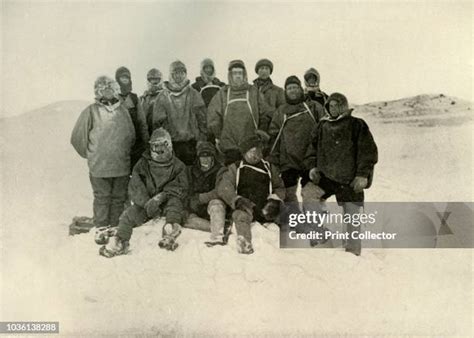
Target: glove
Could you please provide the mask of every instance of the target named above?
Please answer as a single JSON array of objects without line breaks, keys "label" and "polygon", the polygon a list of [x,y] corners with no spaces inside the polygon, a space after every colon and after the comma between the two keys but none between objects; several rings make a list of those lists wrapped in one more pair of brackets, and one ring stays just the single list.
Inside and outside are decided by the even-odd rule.
[{"label": "glove", "polygon": [[319,182],[321,178],[321,176],[319,170],[315,167],[316,168],[312,168],[309,172],[309,177],[312,182],[317,185]]},{"label": "glove", "polygon": [[274,199],[269,199],[266,204],[262,210],[262,214],[267,221],[273,221],[279,216],[281,207],[281,201]]},{"label": "glove", "polygon": [[350,185],[354,190],[355,192],[359,192],[363,191],[364,188],[367,187],[368,181],[368,179],[364,177],[358,176],[356,176]]},{"label": "glove", "polygon": [[160,206],[166,201],[167,197],[165,193],[159,193],[145,203],[145,209],[148,217],[153,218],[159,216],[158,213],[160,209]]},{"label": "glove", "polygon": [[244,211],[250,214],[254,213],[253,212],[253,208],[255,207],[255,203],[244,197],[239,196],[235,202],[235,209],[238,210]]},{"label": "glove", "polygon": [[314,191],[316,199],[320,199],[324,196],[325,192],[320,186],[316,185]]},{"label": "glove", "polygon": [[189,202],[189,206],[192,212],[193,211],[197,211],[199,207],[202,203],[201,203],[199,198],[199,194],[195,194],[190,198]]}]

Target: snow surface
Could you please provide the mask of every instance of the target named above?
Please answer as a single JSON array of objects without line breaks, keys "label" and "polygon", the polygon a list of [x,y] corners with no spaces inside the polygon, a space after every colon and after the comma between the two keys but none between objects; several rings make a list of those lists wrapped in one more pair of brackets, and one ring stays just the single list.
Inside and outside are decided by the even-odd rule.
[{"label": "snow surface", "polygon": [[[473,265],[471,249],[403,250],[364,249],[360,258],[337,249],[278,249],[278,232],[255,224],[253,229],[255,253],[249,256],[237,254],[232,236],[228,246],[208,248],[202,243],[208,238],[208,233],[186,229],[179,240],[180,246],[174,253],[161,250],[157,247],[162,223],[145,225],[135,230],[131,242],[132,253],[110,260],[100,257],[92,233],[69,237],[67,227],[74,215],[91,215],[92,197],[86,162],[77,156],[69,143],[69,135],[75,120],[87,103],[74,101],[58,103],[22,116],[0,120],[2,142],[1,181],[2,186],[1,265],[0,320],[60,321],[60,333],[72,335],[110,334],[215,335],[349,335],[404,335],[473,336]],[[367,193],[367,201],[472,201],[472,122],[416,128],[412,123],[385,123],[384,117],[374,116],[359,108],[361,114],[367,121],[379,146],[380,159],[376,169],[373,187]]]}]

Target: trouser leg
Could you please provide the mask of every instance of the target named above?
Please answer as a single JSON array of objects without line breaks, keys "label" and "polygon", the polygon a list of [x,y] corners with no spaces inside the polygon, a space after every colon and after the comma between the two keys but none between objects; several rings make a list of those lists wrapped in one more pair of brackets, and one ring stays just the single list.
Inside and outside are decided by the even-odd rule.
[{"label": "trouser leg", "polygon": [[94,223],[96,227],[101,227],[109,225],[109,217],[111,201],[112,186],[112,182],[111,178],[94,177],[90,174],[90,181],[92,186],[94,199],[93,202],[93,213]]},{"label": "trouser leg", "polygon": [[[359,237],[360,229],[360,225],[356,226],[350,222],[346,224],[348,235],[348,240],[346,246],[346,251],[352,252],[356,255],[360,255],[361,251],[361,241]],[[360,214],[362,207],[358,204],[353,203],[349,202],[345,202],[343,206],[344,213],[352,215]]]},{"label": "trouser leg", "polygon": [[111,195],[111,202],[109,214],[109,220],[111,226],[117,226],[119,222],[119,217],[123,212],[125,207],[125,203],[127,199],[128,184],[129,180],[129,175],[125,176],[113,178],[112,184],[113,184]]},{"label": "trouser leg", "polygon": [[253,215],[247,212],[239,210],[235,210],[232,215],[232,218],[236,228],[237,236],[238,252],[246,254],[253,253],[252,240],[251,227],[251,223],[253,219]]},{"label": "trouser leg", "polygon": [[207,211],[208,211],[210,218],[211,241],[222,241],[224,236],[225,214],[226,208],[225,203],[218,199],[214,199],[209,202]]},{"label": "trouser leg", "polygon": [[147,218],[146,211],[145,209],[137,205],[132,205],[125,210],[120,217],[119,221],[116,235],[122,240],[129,241],[131,237],[134,227],[139,226],[146,222]]}]

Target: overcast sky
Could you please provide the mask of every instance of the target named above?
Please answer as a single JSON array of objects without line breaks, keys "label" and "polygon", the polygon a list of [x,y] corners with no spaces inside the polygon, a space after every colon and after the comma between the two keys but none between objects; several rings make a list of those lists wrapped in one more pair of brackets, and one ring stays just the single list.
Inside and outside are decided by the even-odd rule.
[{"label": "overcast sky", "polygon": [[147,69],[158,67],[167,79],[170,62],[180,58],[188,67],[188,75],[192,80],[199,75],[199,62],[206,57],[214,58],[218,77],[227,82],[227,64],[232,59],[239,58],[245,60],[249,73],[249,79],[255,79],[254,66],[257,60],[264,57],[271,59],[276,67],[272,76],[275,84],[282,85],[287,76],[294,74],[301,78],[305,70],[311,66],[319,69],[322,79],[321,88],[328,93],[338,91],[346,94],[351,102],[356,103],[394,99],[424,93],[443,93],[472,100],[472,2],[451,1],[447,2],[343,2],[265,3],[224,1],[220,2],[101,2],[92,1],[60,2],[3,2],[2,15],[3,44],[2,49],[2,71],[3,115],[18,114],[60,100],[79,99],[92,100],[94,79],[102,73],[113,77],[116,68],[125,64],[131,71],[135,92],[141,94],[145,88]]}]

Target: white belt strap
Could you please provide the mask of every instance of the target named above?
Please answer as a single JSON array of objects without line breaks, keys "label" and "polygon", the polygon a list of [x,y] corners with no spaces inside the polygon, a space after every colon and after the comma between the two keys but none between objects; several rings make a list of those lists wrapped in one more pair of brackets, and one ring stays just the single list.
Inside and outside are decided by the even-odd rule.
[{"label": "white belt strap", "polygon": [[224,114],[224,119],[227,114],[229,104],[236,102],[247,102],[247,104],[249,108],[249,114],[251,115],[252,119],[254,125],[256,130],[258,130],[258,125],[256,122],[253,112],[253,110],[250,104],[249,97],[249,91],[246,92],[246,98],[242,98],[234,99],[230,100],[230,87],[227,91],[227,102]]},{"label": "white belt strap", "polygon": [[316,125],[316,121],[314,117],[309,108],[305,102],[303,102],[304,106],[305,106],[305,110],[292,115],[289,118],[285,113],[283,117],[283,122],[280,128],[276,138],[270,152],[271,153],[273,152],[281,136],[284,127],[287,121],[291,119],[306,113],[310,116]]},{"label": "white belt strap", "polygon": [[269,194],[271,194],[273,190],[272,187],[272,177],[270,168],[270,164],[266,161],[262,159],[262,163],[263,163],[266,170],[261,169],[257,167],[248,164],[244,164],[243,161],[240,161],[236,174],[236,192],[237,194],[240,177],[240,170],[245,167],[247,167],[258,172],[265,174],[269,176]]},{"label": "white belt strap", "polygon": [[204,92],[202,91],[208,88],[214,88],[218,89],[222,88],[218,86],[213,84],[209,84],[207,85],[206,85],[200,89],[200,93]]}]

